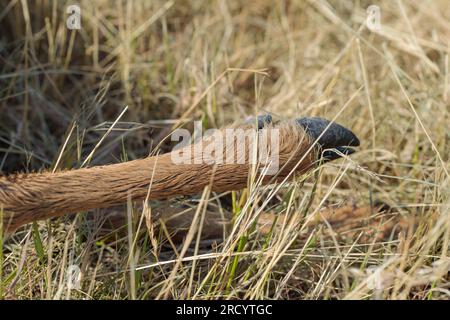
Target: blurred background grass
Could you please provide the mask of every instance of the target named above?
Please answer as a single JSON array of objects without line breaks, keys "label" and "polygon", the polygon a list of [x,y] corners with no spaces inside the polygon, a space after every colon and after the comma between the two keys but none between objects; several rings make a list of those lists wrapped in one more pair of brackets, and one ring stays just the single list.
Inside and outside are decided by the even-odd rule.
[{"label": "blurred background grass", "polygon": [[[330,165],[291,184],[282,185],[271,203],[263,205],[265,193],[255,189],[203,199],[216,214],[225,210],[247,221],[221,243],[200,248],[201,239],[187,247],[184,257],[193,256],[184,263],[171,261],[181,253],[169,245],[163,233],[153,234],[139,223],[141,208],[133,216],[137,221],[124,237],[114,227],[110,232],[116,240],[108,242],[86,215],[28,226],[4,243],[0,263],[2,271],[1,296],[12,298],[167,298],[171,297],[204,298],[230,297],[235,298],[446,298],[450,296],[448,277],[450,224],[449,173],[450,106],[449,59],[450,6],[447,0],[417,1],[251,1],[81,1],[81,30],[68,30],[66,7],[73,2],[50,0],[28,1],[2,1],[0,16],[0,172],[5,173],[78,168],[124,109],[129,107],[96,151],[90,165],[120,162],[149,155],[176,124],[191,128],[192,120],[202,120],[205,128],[222,126],[256,114],[269,113],[279,119],[316,115],[332,119],[352,129],[362,141],[359,154]],[[357,245],[357,236],[369,232],[360,225],[353,237],[342,240],[325,236],[321,227],[312,230],[306,240],[299,236],[309,218],[326,206],[370,206],[377,200],[389,205],[391,215],[386,219],[415,217],[414,229],[379,243],[376,238]],[[251,227],[262,212],[289,213],[293,218],[290,229],[262,236]],[[381,29],[373,32],[366,28],[366,8],[373,3],[381,8]],[[81,288],[68,290],[65,280],[69,264],[81,266]],[[379,289],[370,285],[375,273]],[[164,142],[159,149],[169,151],[171,146]],[[96,211],[93,216],[103,216],[106,211]],[[364,226],[376,229],[368,220]],[[230,256],[240,251],[239,259]],[[154,209],[164,205],[152,203]],[[177,205],[184,200],[172,199]]]}]

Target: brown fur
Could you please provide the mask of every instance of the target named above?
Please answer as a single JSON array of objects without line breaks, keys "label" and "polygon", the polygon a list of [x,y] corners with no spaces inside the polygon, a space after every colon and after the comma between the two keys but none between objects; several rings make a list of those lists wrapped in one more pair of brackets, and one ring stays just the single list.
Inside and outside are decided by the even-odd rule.
[{"label": "brown fur", "polygon": [[[108,207],[126,202],[129,197],[133,200],[149,199],[158,199],[181,195],[192,195],[200,192],[212,182],[212,190],[218,192],[241,189],[246,186],[251,166],[246,159],[245,164],[199,164],[177,165],[172,162],[171,155],[167,154],[117,164],[53,173],[44,173],[12,176],[0,178],[0,212],[3,212],[3,225],[5,230],[10,232],[29,222],[97,208]],[[317,158],[316,149],[305,156],[305,152],[311,147],[311,139],[295,122],[285,122],[276,126],[280,131],[280,142],[279,151],[280,171],[277,179],[282,178],[289,174],[303,156],[303,161],[296,167],[296,172],[303,173],[311,167]],[[271,182],[271,176],[266,176],[263,183]],[[274,127],[269,127],[259,131],[272,130]],[[192,158],[199,156],[194,152]],[[200,143],[207,144],[203,139]],[[240,127],[246,129],[251,126]],[[193,148],[192,145],[185,148]]]}]

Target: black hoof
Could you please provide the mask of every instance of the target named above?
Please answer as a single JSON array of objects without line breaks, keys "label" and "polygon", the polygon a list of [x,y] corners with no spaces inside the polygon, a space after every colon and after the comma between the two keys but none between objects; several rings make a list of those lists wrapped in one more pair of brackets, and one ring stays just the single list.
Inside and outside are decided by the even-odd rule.
[{"label": "black hoof", "polygon": [[335,149],[341,153],[347,155],[354,153],[354,149],[347,147],[352,146],[356,147],[360,145],[360,141],[352,131],[336,123],[332,123],[328,120],[316,117],[307,117],[305,118],[301,118],[296,120],[299,125],[310,135],[313,140],[317,142],[324,151],[322,155],[325,161],[331,161],[340,157],[338,153],[332,150],[325,150],[327,149]]}]

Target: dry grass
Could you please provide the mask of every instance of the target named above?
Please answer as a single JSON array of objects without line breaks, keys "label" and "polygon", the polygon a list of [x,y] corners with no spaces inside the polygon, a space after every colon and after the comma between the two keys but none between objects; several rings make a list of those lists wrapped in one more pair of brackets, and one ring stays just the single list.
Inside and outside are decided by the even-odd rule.
[{"label": "dry grass", "polygon": [[[413,1],[376,1],[381,8],[382,29],[371,33],[363,24],[370,1],[257,1],[248,6],[246,1],[78,1],[82,9],[82,30],[72,32],[65,27],[67,1],[46,0],[40,1],[12,0],[0,10],[0,168],[2,172],[52,170],[123,161],[148,155],[176,125],[190,126],[189,121],[201,119],[205,127],[218,127],[254,114],[270,113],[279,118],[313,115],[334,119],[352,129],[362,141],[360,152],[347,159],[326,165],[307,176],[266,189],[253,184],[246,190],[219,195],[206,191],[195,200],[193,222],[181,240],[170,237],[170,228],[155,226],[155,213],[165,205],[156,201],[141,209],[138,204],[115,209],[130,223],[104,230],[104,210],[24,227],[10,239],[0,238],[0,297],[17,299],[32,298],[60,299],[75,298],[114,299],[187,298],[204,299],[227,298],[355,299],[448,299],[450,295],[449,268],[450,207],[449,142],[450,107],[449,58],[450,6],[447,0]],[[307,230],[308,223],[323,207],[351,202],[358,206],[368,206],[376,200],[389,204],[392,213],[385,220],[415,217],[415,225],[385,239],[364,237],[374,225],[369,222],[345,238],[328,231],[333,225],[325,222]],[[204,219],[211,211],[217,215],[233,215],[233,224],[223,241],[212,241],[201,236],[208,227]],[[262,235],[256,226],[259,217],[272,213],[286,214],[283,226]],[[80,288],[68,288],[66,278],[74,264],[81,269]],[[105,134],[127,105],[127,110],[104,139]],[[164,142],[159,148],[166,152],[171,146]],[[171,199],[172,205],[179,205],[184,199]]]}]

